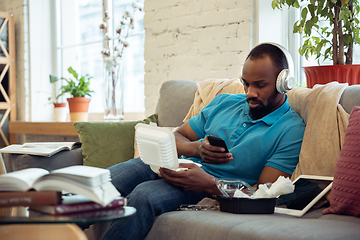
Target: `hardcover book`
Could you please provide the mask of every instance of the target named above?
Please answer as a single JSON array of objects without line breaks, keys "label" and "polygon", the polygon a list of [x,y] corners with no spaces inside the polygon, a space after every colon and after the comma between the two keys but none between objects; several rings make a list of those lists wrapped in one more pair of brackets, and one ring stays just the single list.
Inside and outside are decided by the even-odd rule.
[{"label": "hardcover book", "polygon": [[24,206],[34,206],[48,204],[57,204],[61,202],[61,192],[53,191],[28,191],[24,192],[0,192],[0,207]]},{"label": "hardcover book", "polygon": [[33,143],[25,143],[22,145],[16,144],[10,145],[1,149],[0,150],[1,153],[6,153],[25,154],[43,156],[49,157],[61,151],[67,150],[71,150],[75,148],[77,148],[82,144],[79,142],[35,142]]},{"label": "hardcover book", "polygon": [[48,205],[43,205],[31,206],[30,209],[33,210],[54,215],[60,215],[80,212],[91,211],[96,210],[109,209],[126,206],[126,198],[120,197],[115,198],[112,202],[105,206],[99,204],[94,202],[87,198],[80,195],[73,195],[69,196],[64,196],[61,203],[52,205],[46,204]]},{"label": "hardcover book", "polygon": [[107,169],[78,165],[55,170],[50,172],[44,169],[38,168],[33,168],[25,169],[1,175],[0,176],[0,191],[27,191],[33,189],[37,191],[66,191],[74,194],[78,194],[86,197],[102,205],[107,205],[117,197],[121,195],[120,194],[111,182],[110,171]]}]

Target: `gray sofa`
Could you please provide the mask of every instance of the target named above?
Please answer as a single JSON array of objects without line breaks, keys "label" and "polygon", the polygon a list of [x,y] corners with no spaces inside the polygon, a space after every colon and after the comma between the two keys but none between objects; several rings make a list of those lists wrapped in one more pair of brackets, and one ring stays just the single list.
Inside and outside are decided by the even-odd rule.
[{"label": "gray sofa", "polygon": [[[278,214],[234,214],[211,210],[207,211],[176,211],[165,213],[157,218],[151,230],[146,238],[148,240],[161,239],[168,240],[172,239],[177,240],[182,239],[186,240],[195,239],[267,239],[360,239],[360,218],[334,214],[322,215],[322,208],[310,211],[301,218]],[[196,88],[196,82],[184,80],[172,80],[164,83],[161,88],[157,107],[158,121],[158,126],[175,127],[181,125],[193,101]],[[30,167],[41,167],[50,170],[76,164],[82,165],[81,148],[62,156],[58,155],[49,160],[35,157],[5,154],[4,160],[8,172]],[[340,103],[349,114],[354,106],[360,106],[360,85],[348,86],[341,96]],[[85,231],[89,239],[100,239],[108,224],[96,224]]]}]

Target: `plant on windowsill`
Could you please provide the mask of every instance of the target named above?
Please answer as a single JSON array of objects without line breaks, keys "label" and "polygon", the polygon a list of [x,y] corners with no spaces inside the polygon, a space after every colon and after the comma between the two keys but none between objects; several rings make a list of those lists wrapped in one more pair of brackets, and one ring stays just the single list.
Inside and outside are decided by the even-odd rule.
[{"label": "plant on windowsill", "polygon": [[[293,33],[303,33],[303,43],[298,52],[307,59],[313,55],[319,61],[321,57],[325,60],[333,60],[333,66],[326,66],[306,67],[304,68],[307,80],[308,87],[312,87],[316,83],[324,84],[335,80],[339,82],[347,82],[350,84],[360,84],[360,65],[353,65],[353,48],[355,44],[360,44],[359,27],[359,19],[360,5],[359,0],[272,0],[272,9],[276,8],[281,9],[285,6],[290,7],[301,8],[300,4],[304,4],[301,11],[300,20],[296,21],[293,26]],[[320,26],[319,22],[326,22],[327,26]],[[324,76],[329,69],[329,75]],[[349,69],[349,74],[345,72]]]},{"label": "plant on windowsill", "polygon": [[65,94],[70,94],[72,98],[66,98],[69,104],[70,116],[71,121],[88,121],[88,111],[89,103],[91,99],[85,96],[91,97],[91,93],[93,93],[93,91],[89,89],[90,81],[91,78],[88,74],[84,76],[80,76],[72,67],[68,67],[68,71],[75,79],[69,78],[60,78],[67,82],[67,85],[64,85],[60,88],[61,92],[58,97],[59,97]]},{"label": "plant on windowsill", "polygon": [[60,96],[60,94],[57,94],[57,86],[56,84],[58,81],[59,80],[57,76],[51,75],[49,75],[49,79],[52,86],[52,96],[47,99],[53,103],[53,104],[57,104],[59,103],[58,100]]},{"label": "plant on windowsill", "polygon": [[57,122],[62,122],[66,121],[67,111],[66,104],[68,103],[64,102],[59,102],[59,99],[61,95],[60,92],[58,95],[57,84],[57,83],[59,79],[58,77],[53,75],[49,75],[49,79],[52,86],[52,95],[48,99],[54,106],[54,120]]}]

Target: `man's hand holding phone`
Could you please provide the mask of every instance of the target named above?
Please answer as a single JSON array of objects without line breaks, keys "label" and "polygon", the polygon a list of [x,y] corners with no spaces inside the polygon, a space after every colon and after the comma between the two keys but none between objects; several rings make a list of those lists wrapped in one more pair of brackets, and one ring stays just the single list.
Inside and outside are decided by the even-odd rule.
[{"label": "man's hand holding phone", "polygon": [[209,137],[204,138],[199,148],[200,152],[200,155],[203,160],[208,163],[219,164],[230,162],[233,158],[231,153],[229,153],[228,149],[223,139],[212,136],[207,136]]}]

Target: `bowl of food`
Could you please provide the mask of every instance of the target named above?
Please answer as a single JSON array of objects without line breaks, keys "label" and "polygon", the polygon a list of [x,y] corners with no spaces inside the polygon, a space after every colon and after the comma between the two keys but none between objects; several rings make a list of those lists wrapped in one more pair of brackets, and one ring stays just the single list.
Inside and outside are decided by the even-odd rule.
[{"label": "bowl of food", "polygon": [[220,191],[223,195],[218,195],[216,198],[220,206],[220,210],[224,212],[238,213],[249,214],[270,214],[274,213],[275,206],[277,202],[278,198],[253,198],[253,194],[255,193],[255,189],[247,183],[239,179],[219,179],[217,182],[217,186]]}]

